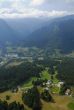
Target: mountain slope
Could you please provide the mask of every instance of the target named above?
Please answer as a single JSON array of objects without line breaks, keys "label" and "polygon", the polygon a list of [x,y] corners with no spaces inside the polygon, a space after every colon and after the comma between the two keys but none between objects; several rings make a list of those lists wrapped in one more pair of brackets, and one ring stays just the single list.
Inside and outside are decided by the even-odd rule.
[{"label": "mountain slope", "polygon": [[[47,21],[47,19],[33,18],[20,18],[16,19],[0,19],[0,47],[4,47],[5,49],[5,45],[8,44],[7,42],[9,42],[10,45],[11,44],[16,44],[17,46],[18,42],[22,42],[23,40],[27,38],[28,34],[29,35],[36,30],[44,26],[46,21]],[[15,45],[11,45],[13,46]],[[20,46],[20,43],[19,44]]]},{"label": "mountain slope", "polygon": [[[16,44],[21,40],[20,44],[19,45],[25,44],[24,45],[24,46],[29,47],[35,46],[36,47],[42,48],[50,52],[50,51],[54,51],[55,49],[59,49],[61,52],[68,53],[72,52],[74,49],[74,15],[70,15],[72,16],[67,16],[59,18],[51,19],[53,20],[49,20],[47,21],[49,22],[45,22],[48,20],[43,19],[44,20],[40,19],[31,19],[33,18],[25,19],[20,19],[16,20],[18,19],[11,20],[13,19],[9,20],[5,20],[5,21],[1,19],[0,20],[0,46],[6,44],[6,42],[10,42],[14,44],[14,43]],[[23,42],[22,40],[24,39],[24,43],[21,42]]]},{"label": "mountain slope", "polygon": [[48,49],[49,51],[52,50],[59,49],[62,51],[60,52],[68,53],[74,50],[74,16],[69,16],[65,17],[56,19],[49,23],[48,21],[48,24],[46,26],[34,32],[29,36],[28,35],[27,39],[24,44],[26,46],[36,46],[36,47]]},{"label": "mountain slope", "polygon": [[0,19],[0,45],[5,45],[7,41],[8,42],[15,43],[18,39],[17,40],[18,33],[15,32],[4,20]]},{"label": "mountain slope", "polygon": [[7,19],[5,20],[8,24],[11,28],[12,26],[12,30],[13,29],[21,35],[19,36],[21,40],[26,38],[28,36],[33,32],[38,29],[43,27],[43,26],[48,19],[32,18],[20,18],[16,19]]}]

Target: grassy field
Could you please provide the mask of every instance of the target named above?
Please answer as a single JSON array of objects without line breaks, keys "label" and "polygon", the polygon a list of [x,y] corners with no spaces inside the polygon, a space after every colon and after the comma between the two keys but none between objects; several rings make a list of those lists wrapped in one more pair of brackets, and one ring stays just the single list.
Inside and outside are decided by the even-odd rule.
[{"label": "grassy field", "polygon": [[32,85],[32,81],[34,81],[38,78],[37,77],[33,77],[31,78],[22,85],[23,88],[30,87],[34,86]]},{"label": "grassy field", "polygon": [[6,65],[6,67],[10,67],[17,66],[23,63],[23,61],[18,61],[14,60],[16,61],[12,61]]},{"label": "grassy field", "polygon": [[68,107],[71,109],[69,110],[74,110],[74,102],[70,102],[68,105]]},{"label": "grassy field", "polygon": [[[51,76],[50,72],[46,69],[47,70],[42,71],[41,76],[42,80],[43,79],[51,80]],[[55,73],[53,76],[53,83],[58,83],[60,81],[56,78],[57,72],[56,70]]]},{"label": "grassy field", "polygon": [[53,96],[55,103],[48,103],[43,101],[43,110],[71,110],[69,109],[68,109],[67,105],[71,100],[71,98],[66,96],[53,95],[55,96]]},{"label": "grassy field", "polygon": [[60,88],[55,86],[51,88],[52,93],[60,94],[59,93],[60,89],[58,89]]},{"label": "grassy field", "polygon": [[[8,103],[10,103],[14,101],[19,102],[22,104],[23,103],[22,100],[22,93],[21,92],[13,93],[11,91],[7,91],[3,93],[0,93],[0,99],[4,101],[5,99],[6,101],[6,97],[7,95],[10,96],[10,100],[7,100]],[[27,110],[32,110],[29,108],[25,105],[24,105]]]},{"label": "grassy field", "polygon": [[[68,96],[62,96],[56,95],[52,95],[55,102],[56,103],[48,103],[42,100],[42,110],[70,110],[72,109],[69,109],[67,105],[72,101],[72,98]],[[8,92],[0,93],[0,99],[2,100],[6,100],[6,95],[9,95],[10,96],[10,100],[8,100],[8,103],[10,103],[14,101],[18,102],[23,103],[21,98],[22,96],[21,92],[15,93],[10,92],[12,91],[6,91]],[[25,104],[25,108],[28,110],[32,110],[29,108],[28,108]],[[72,110],[73,110],[74,110],[73,108]],[[71,105],[70,104],[70,106],[71,106]]]},{"label": "grassy field", "polygon": [[[34,86],[32,85],[32,81],[38,80],[37,79],[37,77],[33,77],[31,78],[22,85],[22,88],[30,87]],[[49,80],[51,77],[47,70],[43,70],[45,71],[42,71],[41,75],[41,79],[45,79]]]},{"label": "grassy field", "polygon": [[[38,80],[37,79],[37,77],[33,77],[31,78],[22,85],[22,89],[23,88],[29,87],[27,88],[32,87],[32,81]],[[41,75],[41,79],[42,79],[45,80],[43,79],[51,80],[51,76],[48,71],[47,69],[43,71],[42,71]],[[53,83],[58,83],[60,81],[56,78],[57,72],[55,72],[55,74],[53,76],[54,80],[53,78]],[[58,89],[57,87],[56,89]],[[55,89],[55,91],[56,91],[56,90]]]},{"label": "grassy field", "polygon": [[[41,99],[42,103],[42,110],[74,110],[74,107],[73,98],[69,96],[62,96],[58,95],[59,90],[58,87],[54,87],[53,89],[52,87],[52,91],[58,94],[52,94],[52,96],[54,100],[55,103],[48,103],[42,100]],[[0,99],[2,100],[6,100],[6,97],[7,95],[10,96],[10,100],[8,100],[8,103],[10,103],[14,101],[18,102],[23,103],[22,100],[22,91],[18,91],[17,93],[12,93],[11,91],[7,91],[3,93],[0,93]],[[21,87],[26,89],[26,86],[27,88],[32,87],[32,81],[38,79],[35,77],[33,77],[30,79],[22,85],[23,86]],[[51,79],[51,75],[49,74],[48,70],[44,70],[41,74],[41,78],[44,79],[50,80]],[[53,81],[54,83],[58,83],[58,79],[56,78],[57,72],[55,72],[54,76],[52,77],[54,77]],[[40,94],[43,90],[43,88],[39,87],[38,90],[39,88]],[[25,105],[24,105],[27,110],[32,110],[29,108]]]},{"label": "grassy field", "polygon": [[44,70],[43,72],[42,70],[41,77],[43,79],[47,79],[47,80],[51,79],[51,75],[49,74],[48,70]]}]

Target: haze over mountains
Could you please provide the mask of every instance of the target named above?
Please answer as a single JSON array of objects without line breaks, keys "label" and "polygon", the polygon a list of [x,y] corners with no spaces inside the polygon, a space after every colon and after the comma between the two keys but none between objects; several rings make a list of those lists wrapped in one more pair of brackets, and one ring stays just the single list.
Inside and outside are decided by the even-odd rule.
[{"label": "haze over mountains", "polygon": [[3,45],[7,43],[5,42],[9,42],[14,44],[15,43],[20,41],[21,40],[22,41],[23,40],[29,35],[36,30],[44,26],[46,21],[48,21],[46,19],[42,19],[30,18],[23,18],[25,19],[21,18],[22,19],[18,18],[20,19],[0,19],[0,43],[1,41],[0,45]]},{"label": "haze over mountains", "polygon": [[0,45],[2,45],[6,43],[7,41],[12,42],[16,41],[17,40],[17,36],[18,36],[16,32],[7,24],[4,20],[0,19]]},{"label": "haze over mountains", "polygon": [[45,48],[49,50],[59,49],[63,52],[72,52],[74,49],[74,16],[65,16],[67,17],[59,18],[55,19],[48,22],[48,24],[44,27],[43,27],[40,29],[34,32],[28,37],[28,41],[24,42],[28,45],[31,46],[36,46],[41,48]]},{"label": "haze over mountains", "polygon": [[74,49],[74,15],[71,16],[66,16],[61,18],[57,18],[52,20],[38,19],[30,18],[32,19],[18,19],[4,20],[0,19],[0,45],[4,45],[7,41],[13,43],[13,44],[19,42],[21,39],[20,45],[23,44],[23,46],[30,47],[35,46],[33,47],[44,48],[50,51],[51,50],[60,49],[60,51],[67,53],[69,53],[73,51]]},{"label": "haze over mountains", "polygon": [[17,19],[6,19],[6,21],[10,27],[12,27],[15,31],[19,33],[21,39],[25,39],[25,37],[26,37],[36,30],[44,26],[46,22],[47,20],[48,22],[48,19],[44,19],[34,18],[19,18]]}]

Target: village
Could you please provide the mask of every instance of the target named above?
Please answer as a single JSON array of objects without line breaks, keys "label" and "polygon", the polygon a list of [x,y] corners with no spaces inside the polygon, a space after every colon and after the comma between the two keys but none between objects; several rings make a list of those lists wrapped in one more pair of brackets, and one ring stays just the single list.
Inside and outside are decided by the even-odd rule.
[{"label": "village", "polygon": [[[11,91],[12,93],[16,93],[20,92],[21,93],[25,93],[34,86],[37,86],[41,91],[45,90],[51,93],[52,94],[62,95],[60,93],[61,89],[63,89],[63,87],[65,84],[66,83],[62,81],[58,81],[58,83],[55,83],[51,80],[46,80],[42,81],[42,79],[36,79],[38,80],[32,81],[32,85],[28,87],[24,86],[26,87],[17,86],[17,87],[12,89]],[[73,95],[73,93],[70,87],[66,87],[64,91],[63,95],[72,97]],[[38,81],[39,81],[39,82],[38,83]]]}]

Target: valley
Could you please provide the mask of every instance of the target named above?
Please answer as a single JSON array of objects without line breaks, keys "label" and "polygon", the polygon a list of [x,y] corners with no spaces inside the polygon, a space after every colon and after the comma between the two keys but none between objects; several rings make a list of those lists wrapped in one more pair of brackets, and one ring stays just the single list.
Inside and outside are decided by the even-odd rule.
[{"label": "valley", "polygon": [[[35,83],[38,89],[40,94],[41,94],[47,87],[52,96],[55,102],[47,102],[41,99],[42,105],[42,110],[63,110],[73,110],[72,108],[70,109],[70,103],[73,102],[74,99],[73,98],[74,90],[73,92],[74,87],[72,79],[73,77],[74,79],[73,75],[68,77],[69,76],[65,77],[64,76],[57,77],[61,74],[59,74],[57,69],[59,69],[61,68],[57,65],[61,65],[61,66],[66,64],[65,68],[62,67],[62,70],[65,71],[64,75],[67,76],[66,71],[68,73],[70,69],[71,75],[74,70],[74,69],[66,68],[68,69],[67,71],[65,70],[66,66],[68,66],[69,63],[73,63],[69,65],[71,65],[71,68],[74,62],[74,59],[72,58],[68,58],[64,57],[66,58],[54,58],[40,59],[27,60],[23,59],[23,60],[15,58],[16,59],[13,59],[4,65],[0,67],[0,80],[0,84],[2,84],[2,88],[0,85],[0,98],[2,101],[6,100],[8,101],[6,102],[11,103],[15,101],[20,103],[23,104],[22,97],[23,92],[24,92],[32,88]],[[71,88],[71,94],[69,95],[60,95],[59,93],[60,91],[59,86],[60,82],[65,82],[66,80],[67,87]],[[26,110],[31,110],[25,103],[24,106]],[[8,96],[11,98],[7,100],[6,98]],[[68,61],[68,64],[64,63]],[[3,73],[3,75],[1,75],[1,73]],[[4,71],[6,72],[2,72],[3,71]],[[61,75],[63,74],[62,72]],[[71,82],[70,80],[71,78]],[[4,85],[4,89],[3,87]],[[58,67],[60,68],[57,68]],[[26,76],[27,75],[29,76]]]},{"label": "valley", "polygon": [[62,17],[51,19],[39,18],[41,19],[35,18],[9,19],[0,19],[0,110],[74,110],[74,15],[68,15]]}]

